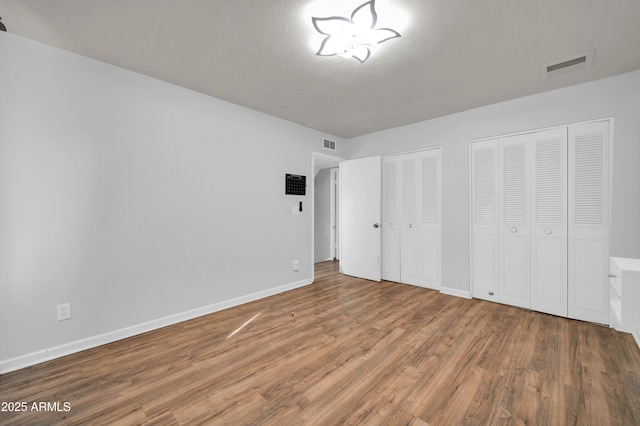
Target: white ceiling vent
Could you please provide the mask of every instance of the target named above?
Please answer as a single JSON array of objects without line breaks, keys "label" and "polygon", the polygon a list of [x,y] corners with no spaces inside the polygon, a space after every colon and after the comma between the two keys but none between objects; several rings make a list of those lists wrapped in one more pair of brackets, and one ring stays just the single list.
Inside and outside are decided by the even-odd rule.
[{"label": "white ceiling vent", "polygon": [[558,75],[582,69],[589,68],[592,66],[593,62],[594,51],[592,50],[580,54],[542,65],[541,70],[542,79],[546,79]]},{"label": "white ceiling vent", "polygon": [[336,149],[336,141],[325,138],[323,138],[323,148],[327,149],[328,150],[335,151]]}]

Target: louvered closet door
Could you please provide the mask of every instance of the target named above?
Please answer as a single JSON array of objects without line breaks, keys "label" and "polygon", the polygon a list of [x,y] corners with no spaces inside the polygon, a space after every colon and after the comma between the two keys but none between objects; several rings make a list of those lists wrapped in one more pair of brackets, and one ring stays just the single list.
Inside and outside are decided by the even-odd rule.
[{"label": "louvered closet door", "polygon": [[473,297],[494,301],[498,301],[499,265],[498,267],[499,251],[498,184],[499,177],[498,172],[499,159],[498,150],[498,139],[487,140],[471,143],[472,215],[472,289]]},{"label": "louvered closet door", "polygon": [[420,285],[429,288],[439,290],[441,285],[441,219],[440,215],[441,195],[441,151],[439,148],[423,152],[419,155],[421,180],[420,185],[420,232],[419,253]]},{"label": "louvered closet door", "polygon": [[500,190],[499,199],[500,240],[499,257],[499,295],[498,300],[502,303],[526,308],[530,308],[530,243],[529,206],[530,202],[529,189],[529,142],[531,138],[531,134],[524,134],[499,139],[499,186]]},{"label": "louvered closet door", "polygon": [[400,192],[401,196],[400,209],[401,223],[400,234],[401,258],[400,262],[401,277],[400,282],[417,285],[420,285],[420,268],[419,261],[420,257],[419,248],[420,231],[419,222],[419,207],[420,203],[419,160],[418,156],[414,154],[406,154],[399,157],[401,168],[400,176],[401,178],[401,187]]},{"label": "louvered closet door", "polygon": [[567,317],[567,148],[567,130],[564,128],[532,133],[532,209],[531,308],[534,310]]},{"label": "louvered closet door", "polygon": [[609,320],[608,311],[608,288],[607,284],[608,250],[609,174],[608,170],[609,158],[609,121],[569,126],[569,191],[570,195],[569,212],[569,287],[568,315],[572,318],[607,324]]},{"label": "louvered closet door", "polygon": [[382,279],[391,281],[400,282],[400,207],[399,203],[400,185],[400,166],[398,157],[385,157],[383,160],[383,199],[382,220]]},{"label": "louvered closet door", "polygon": [[386,157],[383,161],[383,188],[382,273],[383,279],[435,289],[440,289],[441,264],[441,169],[440,148],[425,151]]}]

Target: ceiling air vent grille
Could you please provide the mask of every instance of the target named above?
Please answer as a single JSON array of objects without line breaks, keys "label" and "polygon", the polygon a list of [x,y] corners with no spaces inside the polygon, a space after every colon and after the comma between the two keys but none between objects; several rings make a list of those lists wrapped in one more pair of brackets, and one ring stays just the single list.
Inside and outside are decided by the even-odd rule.
[{"label": "ceiling air vent grille", "polygon": [[587,68],[592,66],[594,51],[588,51],[574,56],[542,65],[541,68],[542,79],[545,79],[569,72]]},{"label": "ceiling air vent grille", "polygon": [[336,149],[336,141],[325,138],[323,138],[323,148],[328,150],[335,151]]}]

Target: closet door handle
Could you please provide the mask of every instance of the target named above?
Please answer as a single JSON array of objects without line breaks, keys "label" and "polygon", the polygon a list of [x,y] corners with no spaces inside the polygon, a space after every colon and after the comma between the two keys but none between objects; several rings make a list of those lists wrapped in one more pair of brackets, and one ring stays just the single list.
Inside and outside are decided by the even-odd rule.
[{"label": "closet door handle", "polygon": [[548,235],[552,234],[552,229],[546,228],[548,229],[545,229],[544,233]]},{"label": "closet door handle", "polygon": [[412,224],[407,224],[407,228],[412,228]]},{"label": "closet door handle", "polygon": [[512,227],[511,230],[512,233],[517,233],[518,230],[517,227]]},{"label": "closet door handle", "polygon": [[388,226],[390,228],[394,227],[393,226],[393,223],[389,223]]},{"label": "closet door handle", "polygon": [[373,226],[375,229],[379,228],[379,224],[378,223],[374,223]]}]

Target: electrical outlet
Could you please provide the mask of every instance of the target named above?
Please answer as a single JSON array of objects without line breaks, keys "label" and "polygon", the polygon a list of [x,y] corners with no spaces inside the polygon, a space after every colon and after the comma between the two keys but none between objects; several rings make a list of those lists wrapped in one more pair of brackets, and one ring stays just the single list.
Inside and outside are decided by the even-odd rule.
[{"label": "electrical outlet", "polygon": [[299,269],[299,261],[297,260],[293,260],[292,265],[293,272],[294,271],[298,271]]},{"label": "electrical outlet", "polygon": [[66,320],[71,318],[71,304],[69,303],[64,303],[66,304],[57,305],[57,320],[59,321]]}]

